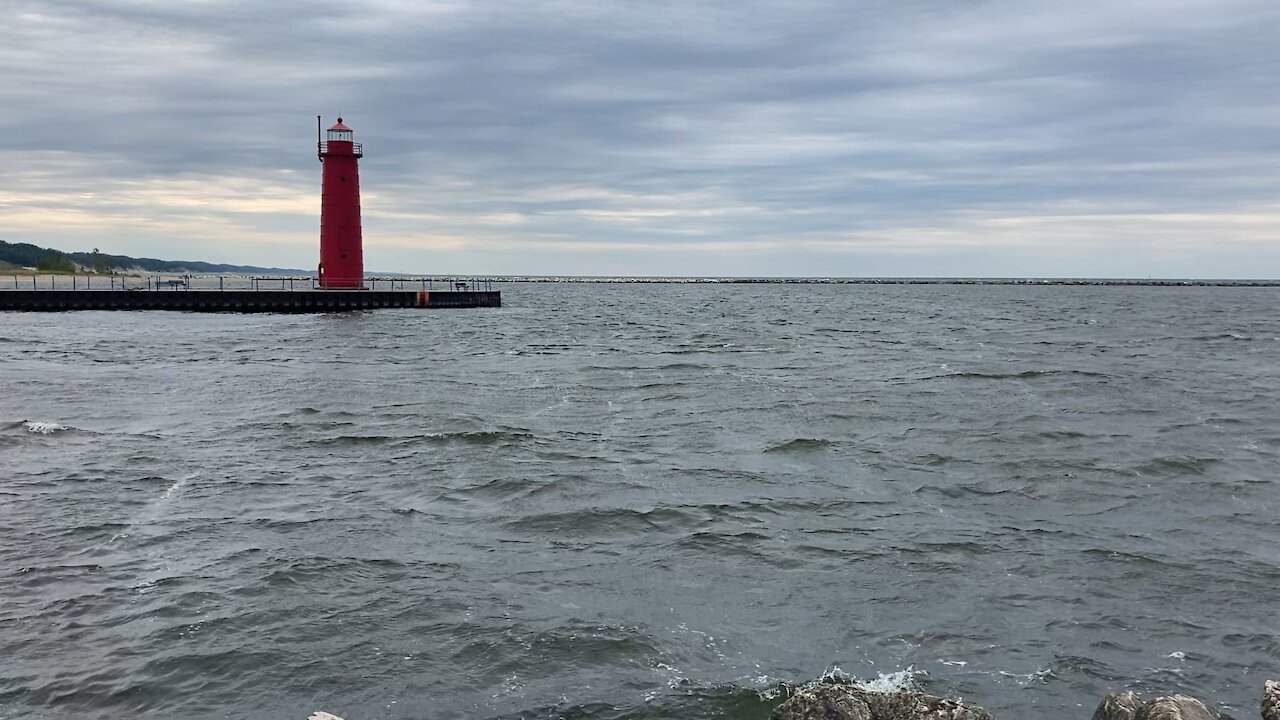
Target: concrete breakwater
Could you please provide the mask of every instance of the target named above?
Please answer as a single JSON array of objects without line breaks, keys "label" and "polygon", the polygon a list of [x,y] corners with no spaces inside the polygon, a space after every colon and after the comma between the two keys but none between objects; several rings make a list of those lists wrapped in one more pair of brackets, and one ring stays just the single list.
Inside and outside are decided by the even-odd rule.
[{"label": "concrete breakwater", "polygon": [[194,312],[287,313],[321,313],[396,308],[468,308],[501,306],[501,292],[496,290],[436,291],[389,290],[341,291],[238,290],[142,291],[86,290],[48,290],[0,292],[0,311],[47,312],[96,310],[160,310]]},{"label": "concrete breakwater", "polygon": [[[979,706],[952,699],[937,697],[916,692],[874,692],[856,684],[820,683],[798,689],[771,713],[770,720],[994,720],[992,715]],[[1178,694],[1145,700],[1130,691],[1110,693],[1104,697],[1092,716],[1092,720],[1232,720],[1228,716],[1193,697]],[[1280,720],[1280,681],[1265,681],[1259,705],[1261,720]]]},{"label": "concrete breakwater", "polygon": [[556,283],[636,284],[712,284],[847,285],[949,285],[998,286],[1077,286],[1142,287],[1240,287],[1269,288],[1280,287],[1280,279],[1202,279],[1066,278],[888,277],[739,277],[717,276],[584,276],[519,275],[501,277],[503,282]]}]

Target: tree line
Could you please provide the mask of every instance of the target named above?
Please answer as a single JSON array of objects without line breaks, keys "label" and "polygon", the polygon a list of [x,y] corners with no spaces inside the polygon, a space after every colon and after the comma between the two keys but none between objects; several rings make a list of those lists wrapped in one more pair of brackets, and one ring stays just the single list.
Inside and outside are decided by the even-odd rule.
[{"label": "tree line", "polygon": [[183,272],[206,273],[230,272],[239,273],[300,273],[305,272],[294,269],[220,264],[197,261],[170,261],[151,258],[135,258],[130,256],[105,254],[96,248],[91,252],[64,252],[27,243],[11,243],[0,240],[0,263],[22,267],[32,267],[43,272],[85,272],[108,273],[119,270],[129,270],[138,269],[150,272],[174,273]]}]

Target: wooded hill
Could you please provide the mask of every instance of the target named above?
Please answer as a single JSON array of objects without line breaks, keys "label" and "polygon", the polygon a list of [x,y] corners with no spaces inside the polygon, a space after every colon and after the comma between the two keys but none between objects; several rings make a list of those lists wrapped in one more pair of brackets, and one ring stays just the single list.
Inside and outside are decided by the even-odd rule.
[{"label": "wooded hill", "polygon": [[0,271],[11,268],[5,266],[27,267],[52,272],[111,272],[140,270],[150,272],[177,273],[249,273],[306,274],[306,270],[211,263],[199,261],[172,261],[149,258],[137,258],[121,255],[108,255],[95,250],[91,252],[73,252],[67,253],[26,243],[10,243],[0,240]]}]

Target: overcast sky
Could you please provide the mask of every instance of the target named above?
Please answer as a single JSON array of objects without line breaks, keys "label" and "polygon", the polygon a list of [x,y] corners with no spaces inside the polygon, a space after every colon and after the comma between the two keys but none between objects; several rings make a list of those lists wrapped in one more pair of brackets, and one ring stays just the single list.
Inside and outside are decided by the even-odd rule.
[{"label": "overcast sky", "polygon": [[361,163],[366,269],[417,273],[900,276],[1280,277],[1280,0],[527,0],[244,1],[240,0],[8,0],[0,34],[0,100],[4,169],[0,176],[0,240],[128,255],[306,268],[317,264],[320,166],[315,157],[315,116],[344,117],[366,149]]}]

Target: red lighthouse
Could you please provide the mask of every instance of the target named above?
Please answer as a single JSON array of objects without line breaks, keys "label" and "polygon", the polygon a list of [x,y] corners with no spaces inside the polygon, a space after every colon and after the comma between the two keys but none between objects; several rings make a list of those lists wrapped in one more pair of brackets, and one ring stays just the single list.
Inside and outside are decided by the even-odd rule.
[{"label": "red lighthouse", "polygon": [[361,144],[353,142],[353,130],[344,124],[341,116],[327,131],[327,140],[321,141],[319,137],[320,120],[317,116],[317,156],[322,164],[322,194],[320,240],[320,263],[318,269],[318,286],[325,289],[363,289],[364,285],[358,163],[363,154]]}]

